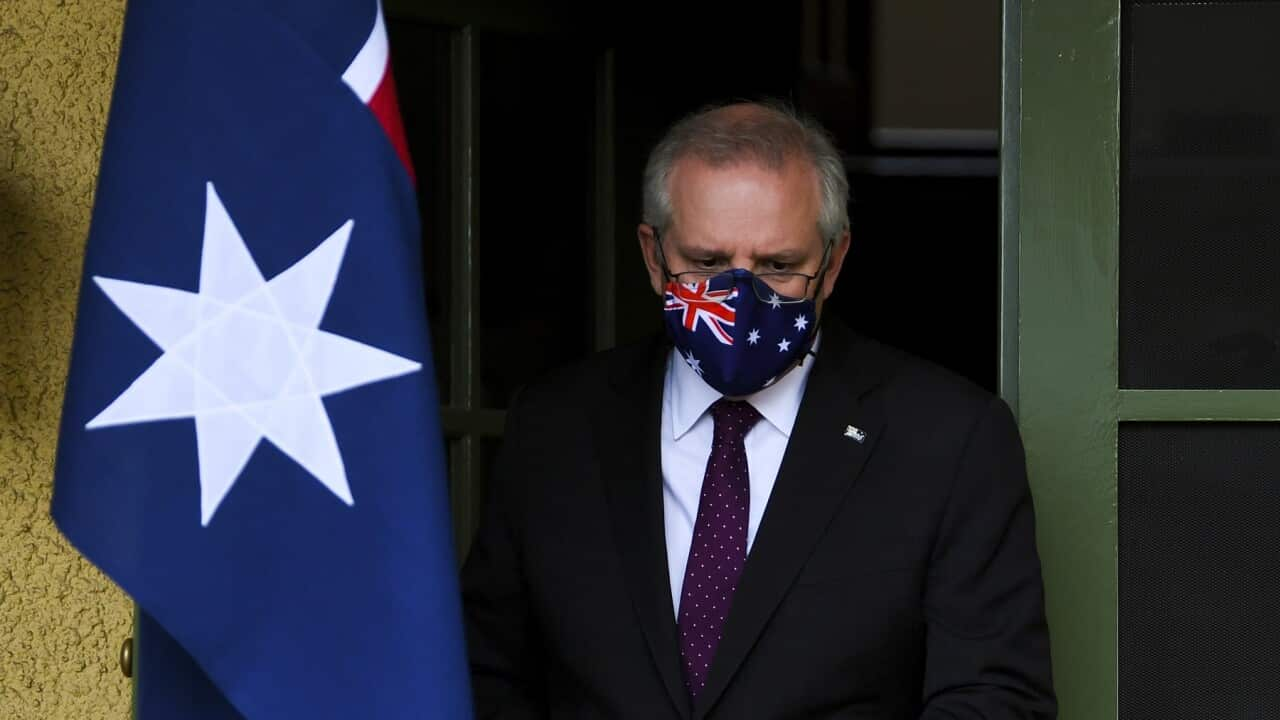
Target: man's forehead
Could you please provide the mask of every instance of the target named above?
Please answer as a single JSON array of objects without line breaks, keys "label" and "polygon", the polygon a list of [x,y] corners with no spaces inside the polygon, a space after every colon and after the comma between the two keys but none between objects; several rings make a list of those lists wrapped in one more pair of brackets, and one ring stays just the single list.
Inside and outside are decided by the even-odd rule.
[{"label": "man's forehead", "polygon": [[714,249],[723,246],[739,248],[745,238],[749,238],[755,243],[793,243],[808,241],[809,226],[816,237],[820,192],[813,173],[797,174],[804,166],[777,170],[746,162],[718,167],[692,160],[686,164],[673,167],[670,198],[672,214],[670,232],[678,229],[682,244]]},{"label": "man's forehead", "polygon": [[749,197],[752,209],[765,210],[773,207],[784,214],[789,210],[816,212],[820,203],[821,191],[816,170],[802,159],[789,161],[781,168],[772,168],[747,160],[717,166],[693,157],[683,158],[673,165],[668,181],[672,211],[678,215],[682,210],[695,211],[702,203],[716,204],[739,201]]}]

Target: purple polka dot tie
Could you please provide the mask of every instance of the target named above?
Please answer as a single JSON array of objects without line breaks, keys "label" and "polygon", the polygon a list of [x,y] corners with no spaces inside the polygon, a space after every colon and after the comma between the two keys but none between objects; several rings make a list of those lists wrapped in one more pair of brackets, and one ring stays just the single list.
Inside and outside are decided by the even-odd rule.
[{"label": "purple polka dot tie", "polygon": [[693,699],[702,690],[746,559],[748,516],[750,493],[748,468],[744,440],[746,433],[761,419],[759,414],[748,402],[723,400],[713,403],[714,437],[704,477],[695,526],[682,589],[678,625],[686,687]]}]

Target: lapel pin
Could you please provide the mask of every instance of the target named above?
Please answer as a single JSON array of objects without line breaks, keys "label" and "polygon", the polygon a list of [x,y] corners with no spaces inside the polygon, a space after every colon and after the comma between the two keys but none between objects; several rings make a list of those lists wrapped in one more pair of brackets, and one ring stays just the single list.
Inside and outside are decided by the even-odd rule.
[{"label": "lapel pin", "polygon": [[859,428],[849,425],[846,428],[844,433],[845,437],[851,438],[859,443],[864,443],[867,436],[865,432]]}]

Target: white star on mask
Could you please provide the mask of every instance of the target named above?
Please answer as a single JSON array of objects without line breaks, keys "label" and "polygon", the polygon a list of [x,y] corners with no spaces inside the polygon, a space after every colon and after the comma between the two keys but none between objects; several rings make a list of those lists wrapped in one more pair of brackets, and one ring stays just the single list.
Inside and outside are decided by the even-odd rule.
[{"label": "white star on mask", "polygon": [[700,376],[704,373],[700,367],[700,361],[693,356],[691,351],[685,358],[690,367]]}]

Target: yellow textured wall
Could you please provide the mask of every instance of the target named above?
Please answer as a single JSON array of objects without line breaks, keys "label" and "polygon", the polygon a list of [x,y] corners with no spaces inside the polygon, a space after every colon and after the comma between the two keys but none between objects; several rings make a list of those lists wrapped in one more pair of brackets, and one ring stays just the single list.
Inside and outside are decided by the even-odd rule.
[{"label": "yellow textured wall", "polygon": [[131,606],[125,596],[67,545],[51,522],[48,513],[56,439],[84,245],[123,12],[124,0],[0,0],[0,717],[4,720],[124,720],[129,717],[130,685],[118,669],[118,649],[131,630]]}]

